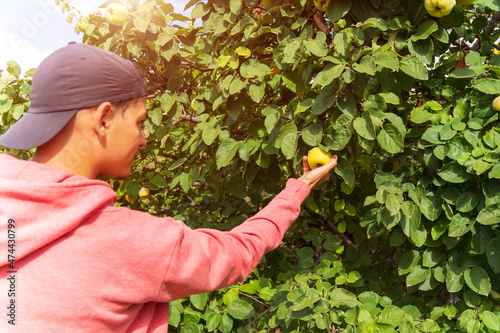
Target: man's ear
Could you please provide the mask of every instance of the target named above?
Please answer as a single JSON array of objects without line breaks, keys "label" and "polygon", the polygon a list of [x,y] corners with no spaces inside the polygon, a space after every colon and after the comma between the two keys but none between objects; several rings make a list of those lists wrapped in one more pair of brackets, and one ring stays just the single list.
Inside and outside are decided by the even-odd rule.
[{"label": "man's ear", "polygon": [[112,111],[112,106],[110,102],[105,102],[97,106],[94,112],[93,121],[93,127],[95,132],[100,139],[105,139],[106,133],[110,126],[110,124],[114,115]]}]

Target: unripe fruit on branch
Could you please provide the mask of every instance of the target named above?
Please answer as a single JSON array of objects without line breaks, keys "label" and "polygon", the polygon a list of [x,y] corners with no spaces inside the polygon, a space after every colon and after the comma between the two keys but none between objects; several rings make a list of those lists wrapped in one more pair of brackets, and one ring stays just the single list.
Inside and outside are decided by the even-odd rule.
[{"label": "unripe fruit on branch", "polygon": [[314,4],[317,9],[321,11],[326,11],[328,6],[330,2],[330,0],[314,0]]},{"label": "unripe fruit on branch", "polygon": [[124,6],[120,4],[116,3],[111,3],[106,7],[105,12],[106,20],[111,24],[118,26],[122,26],[124,24],[128,17],[128,9]]},{"label": "unripe fruit on branch", "polygon": [[454,0],[425,0],[424,5],[427,11],[431,16],[438,17],[442,17],[448,15],[452,10],[456,3],[456,1]]},{"label": "unripe fruit on branch", "polygon": [[139,195],[140,198],[145,198],[149,196],[150,194],[150,192],[148,188],[144,187],[142,187],[139,191],[138,195]]},{"label": "unripe fruit on branch", "polygon": [[493,100],[492,105],[493,110],[498,112],[499,110],[500,112],[500,96],[498,96]]}]

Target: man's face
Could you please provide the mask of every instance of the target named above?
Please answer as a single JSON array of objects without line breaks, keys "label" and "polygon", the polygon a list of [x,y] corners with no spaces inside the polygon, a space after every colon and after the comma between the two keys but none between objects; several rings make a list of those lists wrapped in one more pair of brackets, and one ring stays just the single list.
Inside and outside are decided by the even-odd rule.
[{"label": "man's face", "polygon": [[142,125],[147,113],[145,98],[141,98],[136,102],[130,104],[125,111],[114,110],[115,113],[109,129],[105,147],[107,155],[105,161],[101,167],[101,176],[109,178],[126,178],[130,173],[132,164],[135,156],[140,148],[145,146],[146,142],[142,130]]}]

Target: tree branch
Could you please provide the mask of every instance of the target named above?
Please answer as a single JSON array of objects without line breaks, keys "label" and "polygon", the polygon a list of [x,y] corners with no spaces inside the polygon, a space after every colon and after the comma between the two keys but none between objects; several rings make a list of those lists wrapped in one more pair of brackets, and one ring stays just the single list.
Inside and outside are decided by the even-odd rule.
[{"label": "tree branch", "polygon": [[[491,34],[500,21],[500,12],[495,12],[494,14],[488,23],[488,25],[484,28],[482,33],[487,35],[491,35]],[[477,38],[474,44],[471,48],[472,51],[479,51],[479,50],[481,46],[481,37]]]},{"label": "tree branch", "polygon": [[201,121],[202,120],[198,117],[186,114],[182,114],[179,118],[172,122],[172,125],[177,125],[179,122],[184,121],[188,121],[194,123],[200,123]]},{"label": "tree branch", "polygon": [[314,212],[309,208],[305,206],[305,210],[313,217],[318,220],[322,222],[327,229],[340,237],[345,245],[352,247],[358,250],[358,247],[346,236],[342,233],[340,233],[336,227],[329,219],[324,216],[321,215]]},{"label": "tree branch", "polygon": [[292,250],[288,247],[284,245],[281,246],[286,250],[298,261],[300,261],[301,258]]}]

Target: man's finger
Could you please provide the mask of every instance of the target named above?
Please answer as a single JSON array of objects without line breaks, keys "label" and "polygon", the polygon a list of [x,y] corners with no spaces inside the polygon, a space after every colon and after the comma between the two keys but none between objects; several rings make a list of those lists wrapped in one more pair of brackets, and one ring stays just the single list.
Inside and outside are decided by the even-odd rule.
[{"label": "man's finger", "polygon": [[303,156],[302,160],[303,162],[303,166],[304,172],[308,172],[312,170],[311,169],[309,165],[308,160],[306,156]]}]

